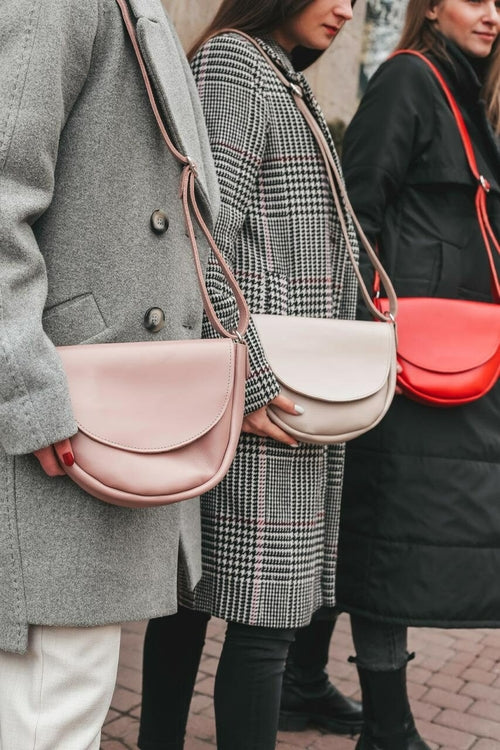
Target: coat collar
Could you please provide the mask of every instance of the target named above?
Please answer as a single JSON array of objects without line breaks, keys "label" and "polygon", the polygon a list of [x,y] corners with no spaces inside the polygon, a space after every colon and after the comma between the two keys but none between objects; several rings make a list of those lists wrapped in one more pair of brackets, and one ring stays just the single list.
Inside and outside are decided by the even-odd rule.
[{"label": "coat collar", "polygon": [[289,80],[300,84],[302,80],[302,75],[295,70],[290,56],[283,47],[276,42],[272,37],[267,36],[265,37],[256,37],[256,39],[276,65],[283,71]]},{"label": "coat collar", "polygon": [[275,64],[279,67],[290,81],[299,85],[302,90],[305,101],[320,126],[334,157],[338,169],[341,173],[341,166],[336,151],[330,131],[326,122],[322,111],[316,99],[309,83],[303,73],[295,70],[290,56],[275,40],[270,37],[256,37],[256,39]]},{"label": "coat collar", "polygon": [[460,95],[460,98],[474,102],[478,101],[482,84],[479,77],[478,72],[464,53],[451,41],[443,37],[448,59],[439,58],[438,62],[439,66],[446,71],[452,85]]},{"label": "coat collar", "polygon": [[[160,107],[164,116],[169,133],[177,149],[196,163],[199,172],[197,187],[201,199],[213,222],[218,209],[219,193],[201,106],[190,68],[175,31],[164,11],[161,0],[129,0],[130,9],[136,20],[136,32],[139,45]],[[183,90],[183,95],[179,96],[179,90]]]},{"label": "coat collar", "polygon": [[473,65],[467,56],[453,43],[447,39],[444,39],[449,60],[432,56],[433,60],[446,78],[455,97],[468,114],[471,121],[479,129],[481,140],[486,148],[485,156],[489,172],[495,176],[495,182],[500,184],[500,140],[495,133],[486,113],[486,105],[481,95],[482,83],[481,77],[487,71],[478,65]]}]

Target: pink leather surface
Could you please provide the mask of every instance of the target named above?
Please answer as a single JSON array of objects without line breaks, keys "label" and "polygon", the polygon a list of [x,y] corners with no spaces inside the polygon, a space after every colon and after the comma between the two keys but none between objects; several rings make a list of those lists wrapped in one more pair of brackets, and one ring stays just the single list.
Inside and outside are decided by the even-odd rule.
[{"label": "pink leather surface", "polygon": [[[168,386],[174,378],[166,373],[172,358],[164,360],[161,353],[144,350],[146,356],[136,360],[138,373],[143,371],[145,361],[150,365],[152,357],[156,362],[154,383],[162,387],[145,401],[159,404],[155,412],[148,406],[147,417],[135,404],[132,410],[146,434],[148,425],[156,435],[153,449],[129,450],[114,446],[107,441],[97,440],[81,431],[71,439],[75,462],[71,467],[61,464],[68,476],[91,495],[112,504],[133,508],[148,507],[176,502],[198,496],[220,482],[231,465],[239,439],[243,415],[247,361],[247,347],[225,339],[219,342],[232,348],[229,360],[226,347],[212,346],[220,340],[208,340],[203,342],[211,346],[206,358],[198,358],[197,365],[188,357],[199,377],[186,377]],[[183,428],[183,412],[188,416],[190,439],[179,443],[175,448],[172,444],[175,427],[171,413],[169,419],[162,402],[172,405],[176,398],[175,419],[180,420],[179,429]],[[203,427],[197,436],[192,434],[197,418],[188,402],[203,403],[211,393],[216,405],[207,405],[198,421]],[[63,355],[68,367],[68,375],[71,382],[76,361],[85,358],[85,352],[67,352]],[[99,418],[103,431],[116,433],[117,428],[105,423],[106,409]],[[177,345],[181,342],[154,342],[155,348],[167,348],[170,343]],[[140,380],[139,374],[133,377],[129,374],[126,379],[130,388],[133,380]],[[98,401],[92,405],[92,414],[99,414],[100,409]],[[163,452],[158,449],[157,442],[168,442],[168,446]],[[109,394],[109,389],[103,385],[96,393]],[[85,403],[81,400],[79,407],[84,420]],[[130,416],[125,416],[126,431],[130,430]],[[134,393],[123,387],[123,393],[133,398]],[[99,346],[117,347],[121,345],[89,345],[93,350]],[[111,356],[114,364],[124,353]],[[168,439],[161,437],[162,424]],[[114,380],[121,380],[117,371]],[[126,399],[120,402],[127,409]],[[80,350],[85,347],[66,347]],[[147,445],[147,437],[143,437],[143,443]],[[83,377],[79,371],[77,381]],[[136,343],[133,348],[144,346]]]},{"label": "pink leather surface", "polygon": [[103,344],[62,347],[58,350],[68,377],[72,405],[80,431],[104,444],[115,445],[132,452],[164,452],[192,442],[208,432],[221,419],[227,408],[233,387],[235,343],[227,339],[220,339],[126,344]]},{"label": "pink leather surface", "polygon": [[111,487],[134,493],[153,496],[165,493],[176,493],[184,490],[188,481],[188,487],[196,487],[208,481],[221,462],[221,447],[225,448],[228,444],[230,429],[231,409],[229,404],[223,416],[211,430],[198,439],[176,450],[171,450],[160,453],[139,453],[120,450],[96,441],[81,432],[71,439],[72,446],[77,463],[82,471]]}]

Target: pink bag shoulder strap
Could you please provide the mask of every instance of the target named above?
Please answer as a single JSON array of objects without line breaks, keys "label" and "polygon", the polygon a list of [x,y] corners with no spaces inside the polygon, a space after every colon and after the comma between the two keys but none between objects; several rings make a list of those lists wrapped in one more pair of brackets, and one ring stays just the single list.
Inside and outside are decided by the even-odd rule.
[{"label": "pink bag shoulder strap", "polygon": [[487,253],[490,268],[493,296],[496,301],[500,303],[500,283],[496,269],[493,254],[493,248],[500,254],[500,245],[495,235],[490,223],[487,210],[487,195],[490,189],[490,184],[483,175],[479,172],[473,146],[461,111],[443,76],[435,65],[421,52],[409,49],[395,51],[391,57],[403,54],[414,55],[423,61],[432,71],[443,91],[455,119],[465,152],[469,167],[478,184],[475,199],[475,207],[482,236]]},{"label": "pink bag shoulder strap", "polygon": [[[143,58],[139,47],[135,30],[128,7],[127,0],[116,0],[120,8],[126,29],[130,38],[140,69],[152,110],[162,136],[169,150],[173,155],[183,166],[180,189],[185,219],[192,250],[204,307],[207,316],[215,330],[224,337],[240,340],[244,337],[249,321],[249,312],[245,299],[237,282],[231,270],[224,259],[204,221],[197,203],[195,183],[198,175],[196,165],[191,158],[181,153],[174,145],[166,129],[158,108]],[[197,245],[191,214],[192,209],[197,222],[204,234],[234,295],[238,309],[239,319],[237,330],[230,332],[225,329],[219,319],[214,309],[206,288]]]},{"label": "pink bag shoulder strap", "polygon": [[[318,123],[304,100],[301,87],[290,81],[275,64],[255,38],[239,30],[231,28],[225,28],[212,36],[217,36],[223,33],[237,33],[253,44],[266,60],[279,79],[290,91],[298,108],[302,114],[316,141],[324,161],[331,190],[334,200],[350,260],[354,270],[363,298],[373,317],[386,322],[390,320],[395,321],[397,313],[397,298],[391,282],[376,253],[371,246],[356,216],[349,199],[341,176],[328,143]],[[379,274],[386,292],[389,303],[390,313],[382,312],[373,304],[372,297],[365,284],[358,265],[349,235],[344,213],[341,204],[339,193],[351,218],[370,261]]]}]

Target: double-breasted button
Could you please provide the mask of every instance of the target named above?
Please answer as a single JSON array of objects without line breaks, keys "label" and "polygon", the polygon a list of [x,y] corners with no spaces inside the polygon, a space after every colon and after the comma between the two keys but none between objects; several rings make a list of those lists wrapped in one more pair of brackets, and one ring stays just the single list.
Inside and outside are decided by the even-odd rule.
[{"label": "double-breasted button", "polygon": [[146,312],[144,316],[144,325],[147,330],[153,333],[159,332],[165,325],[165,315],[164,311],[160,308],[156,307],[150,307]]},{"label": "double-breasted button", "polygon": [[157,234],[162,234],[166,232],[168,228],[169,224],[168,218],[164,212],[158,209],[152,212],[150,219],[150,224],[153,231]]}]

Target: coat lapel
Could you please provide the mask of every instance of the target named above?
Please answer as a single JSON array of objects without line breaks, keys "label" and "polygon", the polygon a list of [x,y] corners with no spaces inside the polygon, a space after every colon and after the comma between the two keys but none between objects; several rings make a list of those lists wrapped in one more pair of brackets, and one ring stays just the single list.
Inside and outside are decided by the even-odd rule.
[{"label": "coat lapel", "polygon": [[139,45],[158,101],[174,144],[180,152],[189,157],[197,164],[199,175],[197,185],[200,196],[213,221],[218,211],[219,197],[217,181],[203,115],[196,88],[190,68],[175,31],[165,14],[160,0],[129,0],[131,10],[137,21],[136,30]]}]

